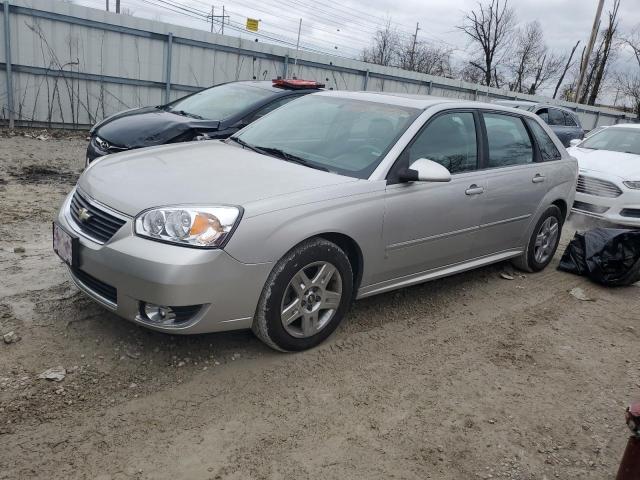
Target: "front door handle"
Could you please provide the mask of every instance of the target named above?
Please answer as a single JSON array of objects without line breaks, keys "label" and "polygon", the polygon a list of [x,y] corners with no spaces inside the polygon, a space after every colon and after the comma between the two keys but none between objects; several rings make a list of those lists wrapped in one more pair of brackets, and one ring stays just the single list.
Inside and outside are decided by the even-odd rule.
[{"label": "front door handle", "polygon": [[472,195],[476,195],[484,193],[484,188],[475,184],[472,184],[465,192],[465,194],[470,196]]},{"label": "front door handle", "polygon": [[545,176],[540,174],[537,174],[533,177],[532,182],[535,183],[540,183],[544,182],[546,177]]}]

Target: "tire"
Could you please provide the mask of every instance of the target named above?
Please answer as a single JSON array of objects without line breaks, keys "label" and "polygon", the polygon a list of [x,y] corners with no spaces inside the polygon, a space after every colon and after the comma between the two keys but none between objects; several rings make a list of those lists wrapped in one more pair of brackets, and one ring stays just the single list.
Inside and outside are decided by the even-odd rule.
[{"label": "tire", "polygon": [[[560,240],[561,232],[564,221],[560,209],[554,205],[550,205],[543,213],[538,221],[528,242],[524,253],[518,258],[513,261],[514,266],[519,269],[528,272],[538,272],[544,269],[551,261],[556,252]],[[545,236],[545,228],[551,226],[552,231],[555,224],[555,234]],[[541,247],[545,254],[540,255]],[[537,246],[537,241],[543,244]]]},{"label": "tire", "polygon": [[261,295],[254,318],[252,329],[257,337],[272,348],[281,351],[300,351],[315,347],[324,341],[335,330],[350,307],[353,295],[353,271],[347,255],[335,244],[320,238],[315,238],[303,242],[291,250],[275,265],[266,282]]}]

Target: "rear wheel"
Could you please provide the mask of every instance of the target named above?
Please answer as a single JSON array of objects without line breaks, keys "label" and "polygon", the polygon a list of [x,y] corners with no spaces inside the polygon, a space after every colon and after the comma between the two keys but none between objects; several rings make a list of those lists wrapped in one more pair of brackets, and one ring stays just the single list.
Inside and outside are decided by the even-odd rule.
[{"label": "rear wheel", "polygon": [[298,351],[314,347],[326,339],[336,328],[344,316],[350,305],[353,293],[353,273],[347,256],[337,245],[324,239],[316,238],[304,242],[292,250],[277,263],[270,275],[263,290],[257,309],[252,328],[255,334],[270,347],[283,351]]},{"label": "rear wheel", "polygon": [[562,214],[559,208],[554,205],[550,205],[544,212],[534,228],[533,233],[522,256],[513,262],[516,267],[522,270],[530,272],[535,272],[543,270],[551,261],[556,252],[559,243],[563,222]]}]

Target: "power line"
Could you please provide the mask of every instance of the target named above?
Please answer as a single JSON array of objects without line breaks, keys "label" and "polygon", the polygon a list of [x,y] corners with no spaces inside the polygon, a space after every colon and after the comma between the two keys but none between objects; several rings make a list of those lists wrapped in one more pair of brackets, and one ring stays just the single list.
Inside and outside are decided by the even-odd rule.
[{"label": "power line", "polygon": [[[366,45],[366,42],[360,37],[358,37],[333,30],[319,27],[315,25],[311,25],[313,30],[317,30],[341,40],[345,38],[350,39],[356,42]],[[251,7],[243,3],[235,1],[242,7],[254,11],[265,13],[277,19],[281,19],[283,17],[289,18],[298,23],[300,17],[296,17],[284,14],[277,14],[265,9],[252,6]],[[279,29],[287,31],[297,36],[297,30],[281,25],[277,25]],[[235,15],[242,17],[247,17],[245,15],[235,11],[227,9],[226,11]],[[200,4],[204,4],[202,1],[194,0]],[[356,51],[357,49],[346,47],[352,50]],[[342,26],[342,23],[337,25]],[[326,25],[321,23],[322,26]]]},{"label": "power line", "polygon": [[[209,23],[207,17],[208,13],[195,8],[182,5],[166,0],[139,0],[162,9],[163,9]],[[296,41],[286,37],[279,36],[276,33],[263,30],[263,32],[252,32],[250,36],[255,36],[279,43],[291,47],[296,47]],[[329,52],[319,48],[311,47],[307,45],[301,45],[301,49],[317,53],[328,54],[336,56],[334,52]],[[228,27],[241,33],[247,33],[243,24],[230,20]]]}]

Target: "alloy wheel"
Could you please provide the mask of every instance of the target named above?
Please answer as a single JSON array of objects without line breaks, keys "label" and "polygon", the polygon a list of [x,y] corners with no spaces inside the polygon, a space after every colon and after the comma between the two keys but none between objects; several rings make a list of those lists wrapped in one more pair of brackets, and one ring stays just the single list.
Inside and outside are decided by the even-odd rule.
[{"label": "alloy wheel", "polygon": [[553,254],[556,246],[559,234],[559,223],[556,217],[550,216],[542,224],[537,234],[534,249],[534,258],[539,264],[543,264],[547,262]]},{"label": "alloy wheel", "polygon": [[328,325],[339,307],[342,297],[342,278],[337,268],[329,262],[320,261],[309,264],[298,271],[286,287],[281,304],[281,322],[286,332],[297,338],[306,338],[315,335]]}]

